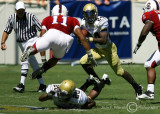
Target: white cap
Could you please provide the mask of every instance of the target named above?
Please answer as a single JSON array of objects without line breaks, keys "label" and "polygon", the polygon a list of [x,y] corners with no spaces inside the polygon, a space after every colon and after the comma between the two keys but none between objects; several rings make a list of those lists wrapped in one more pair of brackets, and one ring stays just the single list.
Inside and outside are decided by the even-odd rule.
[{"label": "white cap", "polygon": [[20,1],[16,3],[15,9],[17,10],[21,9],[25,9],[25,6],[23,2],[21,1]]}]

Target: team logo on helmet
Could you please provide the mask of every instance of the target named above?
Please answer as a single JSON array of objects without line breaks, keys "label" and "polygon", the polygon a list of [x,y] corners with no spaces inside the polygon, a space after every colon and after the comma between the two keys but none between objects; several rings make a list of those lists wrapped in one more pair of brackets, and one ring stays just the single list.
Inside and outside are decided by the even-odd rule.
[{"label": "team logo on helmet", "polygon": [[68,15],[68,11],[66,7],[65,6],[60,4],[61,5],[55,5],[52,10],[52,15],[62,15],[67,16]]}]

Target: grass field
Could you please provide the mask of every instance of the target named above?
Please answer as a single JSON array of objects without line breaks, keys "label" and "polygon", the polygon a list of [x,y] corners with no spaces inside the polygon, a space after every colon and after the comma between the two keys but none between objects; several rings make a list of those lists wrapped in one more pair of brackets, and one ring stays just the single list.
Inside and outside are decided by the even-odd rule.
[{"label": "grass field", "polygon": [[[98,67],[94,68],[101,78],[103,73],[107,73],[112,81],[112,83],[110,86],[106,85],[99,96],[96,99],[96,107],[90,110],[65,110],[59,109],[50,101],[42,102],[44,103],[38,101],[38,97],[43,93],[37,93],[36,90],[38,89],[39,85],[37,80],[30,80],[27,78],[25,85],[25,93],[16,93],[11,89],[18,84],[20,80],[20,65],[12,66],[14,65],[0,65],[0,114],[3,113],[17,114],[42,113],[42,114],[46,113],[64,113],[68,114],[75,113],[96,114],[94,113],[105,114],[126,114],[130,113],[141,114],[158,114],[160,111],[160,78],[158,75],[160,75],[160,70],[156,69],[157,70],[157,78],[155,88],[155,99],[151,101],[139,101],[135,100],[135,94],[133,89],[122,77],[117,77],[108,65],[99,65]],[[47,85],[53,83],[59,83],[66,79],[71,79],[76,83],[76,87],[80,87],[85,81],[88,76],[86,74],[83,70],[79,64],[73,67],[69,65],[57,65],[56,67],[52,68],[43,75],[44,80]],[[136,81],[141,84],[144,88],[144,92],[146,91],[147,83],[146,71],[142,65],[123,65],[123,68],[132,74]],[[87,90],[87,94],[93,88],[91,87]],[[28,71],[31,73],[33,70]]]}]

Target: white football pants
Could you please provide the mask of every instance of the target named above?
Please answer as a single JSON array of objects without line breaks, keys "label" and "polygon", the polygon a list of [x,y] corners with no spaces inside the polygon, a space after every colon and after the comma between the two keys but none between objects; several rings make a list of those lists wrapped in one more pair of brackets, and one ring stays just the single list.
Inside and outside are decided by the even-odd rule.
[{"label": "white football pants", "polygon": [[156,50],[146,62],[145,61],[144,67],[147,67],[145,68],[150,67],[154,68],[159,65],[160,65],[160,51],[158,50]]},{"label": "white football pants", "polygon": [[56,58],[60,59],[61,58],[66,54],[64,53],[67,53],[71,46],[73,42],[74,38],[71,36],[67,34],[65,34],[65,33],[55,29],[50,29],[40,38],[39,39],[35,44],[37,51],[38,52],[44,51],[48,49],[52,48],[53,52],[53,56]]}]

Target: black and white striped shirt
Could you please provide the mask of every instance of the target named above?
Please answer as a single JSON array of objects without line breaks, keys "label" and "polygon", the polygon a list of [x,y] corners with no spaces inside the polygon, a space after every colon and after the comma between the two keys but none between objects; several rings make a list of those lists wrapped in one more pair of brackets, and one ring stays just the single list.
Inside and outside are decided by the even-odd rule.
[{"label": "black and white striped shirt", "polygon": [[11,15],[10,16],[7,23],[6,27],[4,31],[8,33],[9,35],[12,31],[13,28],[16,33],[16,37],[17,37],[16,41],[19,42],[23,42],[28,40],[34,37],[35,36],[37,36],[37,30],[40,31],[41,31],[41,24],[39,20],[38,20],[36,16],[31,13],[25,12],[25,15],[23,19],[19,19],[17,15],[16,17],[16,13]]}]

